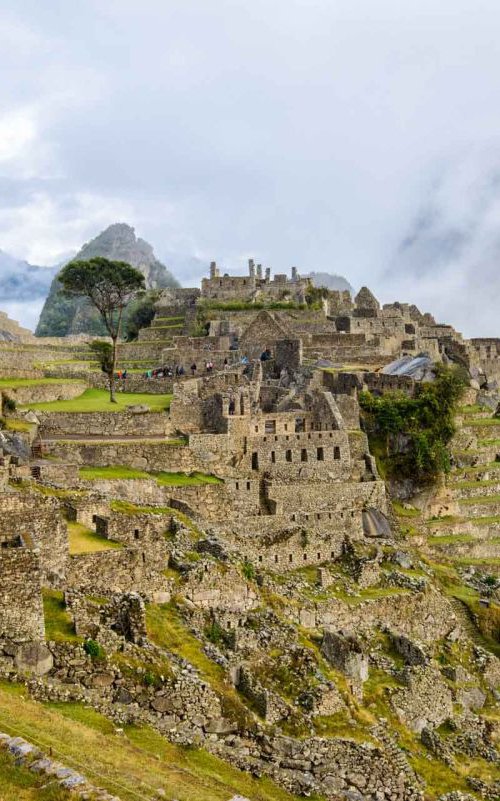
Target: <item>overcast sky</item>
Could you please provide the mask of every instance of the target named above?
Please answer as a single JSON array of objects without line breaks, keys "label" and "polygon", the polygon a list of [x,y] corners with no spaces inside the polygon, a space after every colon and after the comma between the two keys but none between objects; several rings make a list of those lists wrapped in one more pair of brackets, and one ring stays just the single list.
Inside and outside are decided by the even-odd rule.
[{"label": "overcast sky", "polygon": [[162,0],[1,0],[0,11],[0,248],[34,263],[50,265],[114,221],[128,222],[153,245],[160,259],[169,251],[220,261],[229,269],[240,269],[249,255],[281,272],[296,264],[302,271],[327,270],[345,275],[356,288],[367,283],[383,302],[396,299],[415,302],[469,335],[500,335],[497,311],[500,289],[500,2],[494,0]]}]

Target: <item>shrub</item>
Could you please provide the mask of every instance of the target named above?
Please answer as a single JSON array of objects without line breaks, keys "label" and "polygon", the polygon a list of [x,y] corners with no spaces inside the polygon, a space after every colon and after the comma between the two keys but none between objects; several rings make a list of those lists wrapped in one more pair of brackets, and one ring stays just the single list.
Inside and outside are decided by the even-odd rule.
[{"label": "shrub", "polygon": [[101,660],[105,658],[105,652],[101,645],[94,640],[90,638],[85,641],[83,647],[85,652],[94,660]]},{"label": "shrub", "polygon": [[255,567],[249,560],[245,560],[242,565],[242,571],[245,578],[249,580],[254,580],[256,575]]},{"label": "shrub", "polygon": [[132,341],[136,340],[140,329],[150,327],[151,323],[155,316],[155,309],[154,305],[160,294],[155,291],[148,291],[130,303],[126,311],[126,316],[124,322],[125,337],[127,341]]},{"label": "shrub", "polygon": [[212,621],[205,631],[205,634],[208,640],[214,644],[220,643],[223,639],[224,633],[222,628],[218,622]]},{"label": "shrub", "polygon": [[364,423],[374,451],[382,463],[382,473],[388,477],[411,478],[422,481],[432,481],[440,473],[450,470],[450,458],[447,446],[455,431],[453,419],[456,407],[466,385],[466,377],[463,368],[435,366],[436,377],[434,381],[417,384],[414,398],[400,392],[389,392],[378,399],[368,392],[361,392],[359,398]]},{"label": "shrub", "polygon": [[4,395],[3,398],[3,412],[12,412],[16,410],[16,401],[13,399],[9,397]]}]

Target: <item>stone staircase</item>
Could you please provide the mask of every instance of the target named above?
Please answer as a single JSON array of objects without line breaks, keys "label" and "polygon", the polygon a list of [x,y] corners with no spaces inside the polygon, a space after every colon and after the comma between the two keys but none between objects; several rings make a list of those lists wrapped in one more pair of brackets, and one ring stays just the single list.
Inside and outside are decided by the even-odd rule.
[{"label": "stone staircase", "polygon": [[473,620],[472,614],[466,605],[458,598],[454,597],[450,597],[449,600],[463,633],[473,642],[477,645],[484,647],[484,641]]}]

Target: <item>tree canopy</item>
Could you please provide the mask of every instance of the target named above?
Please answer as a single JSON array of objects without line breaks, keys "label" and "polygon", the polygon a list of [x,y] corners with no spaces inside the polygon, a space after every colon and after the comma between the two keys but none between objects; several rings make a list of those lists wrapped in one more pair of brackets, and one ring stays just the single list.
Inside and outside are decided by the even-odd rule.
[{"label": "tree canopy", "polygon": [[144,274],[124,261],[112,261],[102,257],[94,257],[87,261],[78,260],[71,262],[63,268],[59,276],[65,296],[86,298],[91,305],[97,310],[112,341],[112,349],[109,367],[110,389],[110,400],[114,402],[114,375],[116,363],[117,341],[120,333],[124,309],[132,299],[145,290]]}]

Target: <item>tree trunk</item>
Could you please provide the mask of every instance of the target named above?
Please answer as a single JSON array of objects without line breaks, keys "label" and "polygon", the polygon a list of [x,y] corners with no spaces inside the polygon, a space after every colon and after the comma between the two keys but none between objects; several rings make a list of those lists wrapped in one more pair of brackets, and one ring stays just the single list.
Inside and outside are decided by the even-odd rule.
[{"label": "tree trunk", "polygon": [[115,392],[115,372],[117,356],[117,338],[113,336],[112,341],[112,350],[111,369],[109,378],[110,396],[110,403],[116,403]]}]

